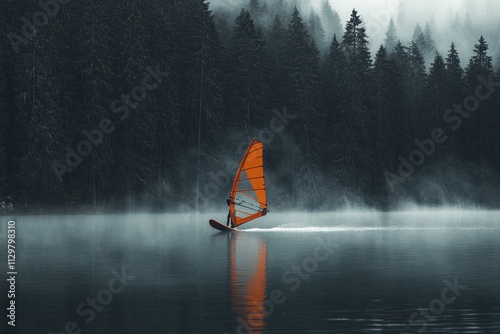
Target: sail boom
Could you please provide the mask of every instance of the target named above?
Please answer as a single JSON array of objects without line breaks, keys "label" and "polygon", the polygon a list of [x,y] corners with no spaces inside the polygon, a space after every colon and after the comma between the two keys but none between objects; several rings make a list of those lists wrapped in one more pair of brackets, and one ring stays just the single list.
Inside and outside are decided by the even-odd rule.
[{"label": "sail boom", "polygon": [[240,213],[245,214],[248,216],[252,215],[255,213],[251,213],[240,210],[236,210],[236,212]]},{"label": "sail boom", "polygon": [[[259,202],[258,199],[255,198],[251,196],[247,193],[243,191],[240,191],[241,193],[259,204],[259,206],[266,206],[266,204],[264,203]],[[241,201],[244,202],[244,200]],[[264,190],[266,189],[261,189]]]}]

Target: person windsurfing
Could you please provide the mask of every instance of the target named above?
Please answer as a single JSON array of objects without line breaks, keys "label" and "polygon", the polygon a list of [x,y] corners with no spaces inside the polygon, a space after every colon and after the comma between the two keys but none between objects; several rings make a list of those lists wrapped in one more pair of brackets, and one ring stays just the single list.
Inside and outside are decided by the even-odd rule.
[{"label": "person windsurfing", "polygon": [[[227,222],[226,226],[229,226],[229,222],[231,221],[231,228],[234,228],[234,225],[231,218],[231,213],[230,208],[227,217]],[[227,205],[230,206],[231,204],[235,204],[236,203],[232,201],[232,197],[230,193],[229,196],[226,200]]]}]

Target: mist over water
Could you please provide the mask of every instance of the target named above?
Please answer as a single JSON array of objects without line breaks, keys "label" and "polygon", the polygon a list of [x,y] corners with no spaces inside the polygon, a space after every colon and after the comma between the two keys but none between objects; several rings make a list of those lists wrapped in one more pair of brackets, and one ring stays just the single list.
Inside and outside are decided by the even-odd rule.
[{"label": "mist over water", "polygon": [[[392,213],[380,213],[363,210],[316,214],[304,212],[284,213],[276,212],[241,227],[242,231],[235,234],[220,233],[208,226],[208,219],[225,217],[225,212],[202,214],[44,216],[23,216],[17,220],[17,235],[22,241],[17,249],[19,256],[17,294],[18,333],[60,333],[68,322],[74,322],[84,333],[135,333],[135,327],[142,333],[238,333],[239,317],[262,333],[365,332],[399,333],[405,331],[416,334],[426,320],[429,333],[462,333],[466,328],[471,333],[496,333],[500,328],[499,288],[500,270],[498,266],[500,228],[497,223],[500,213],[491,211],[471,211],[447,209]],[[452,303],[447,303],[444,310],[433,313],[432,322],[418,313],[420,308],[426,308],[440,298],[442,290],[454,282],[462,287]],[[126,274],[130,281],[109,303],[101,297],[113,276],[113,271]],[[281,291],[282,299],[273,305],[273,312],[261,323],[252,323],[247,319],[264,305],[268,308],[277,291]],[[84,315],[77,313],[77,306],[96,296],[106,303],[89,323],[89,306],[84,306]],[[0,233],[0,243],[5,244],[6,234],[3,229]],[[409,321],[414,312],[421,322]],[[1,247],[0,256],[4,258],[6,250]],[[7,330],[5,321],[0,328]]]}]

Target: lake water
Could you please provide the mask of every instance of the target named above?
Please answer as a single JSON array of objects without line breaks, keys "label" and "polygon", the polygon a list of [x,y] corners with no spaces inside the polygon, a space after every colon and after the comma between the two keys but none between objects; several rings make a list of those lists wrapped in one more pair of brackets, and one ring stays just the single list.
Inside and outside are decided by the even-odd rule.
[{"label": "lake water", "polygon": [[228,234],[218,232],[208,225],[209,218],[225,221],[226,213],[191,215],[103,215],[16,217],[16,328],[7,325],[7,253],[7,217],[2,218],[0,237],[0,255],[2,266],[2,332],[33,333],[275,333],[500,333],[500,212],[472,211],[417,211],[395,213],[361,212],[309,214],[272,212],[263,218],[243,226],[244,232]]}]

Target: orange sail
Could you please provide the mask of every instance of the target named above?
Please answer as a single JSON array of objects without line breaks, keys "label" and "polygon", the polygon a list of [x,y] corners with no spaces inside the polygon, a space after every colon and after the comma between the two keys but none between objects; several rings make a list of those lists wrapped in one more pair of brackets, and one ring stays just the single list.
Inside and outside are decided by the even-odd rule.
[{"label": "orange sail", "polygon": [[230,213],[233,224],[237,226],[244,224],[252,220],[267,214],[267,201],[264,175],[263,156],[263,143],[253,138],[241,162],[234,180],[230,196]]}]

